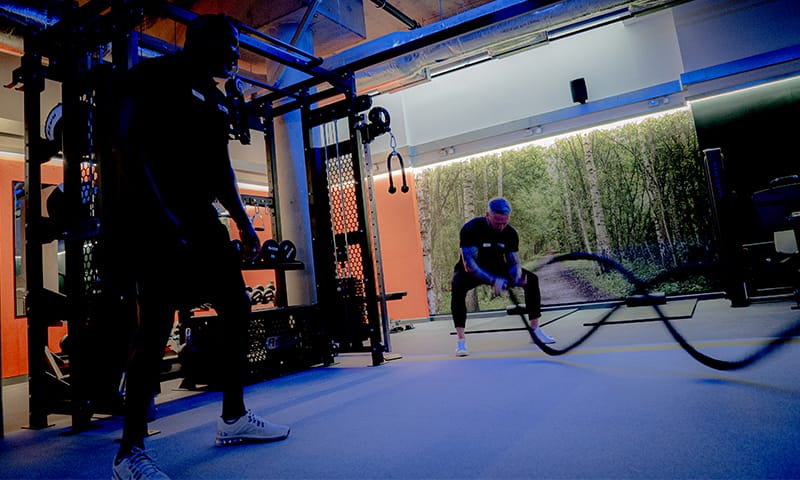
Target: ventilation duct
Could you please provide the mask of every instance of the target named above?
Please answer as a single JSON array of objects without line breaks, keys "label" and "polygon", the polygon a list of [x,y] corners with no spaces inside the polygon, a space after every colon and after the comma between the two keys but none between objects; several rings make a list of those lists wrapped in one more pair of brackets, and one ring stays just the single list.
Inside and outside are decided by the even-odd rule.
[{"label": "ventilation duct", "polygon": [[[477,63],[476,59],[483,61],[508,55],[552,41],[555,35],[561,37],[637,15],[684,3],[689,0],[565,0],[542,7],[540,2],[525,0],[496,0],[436,23],[404,32],[398,32],[358,45],[326,59],[322,67],[330,71],[356,70],[356,83],[359,93],[378,91],[385,92],[397,90],[428,80],[434,75],[446,73]],[[44,28],[51,26],[60,19],[56,15],[14,2],[4,2],[0,7],[0,21],[5,19],[4,25]],[[0,36],[0,46],[17,51],[22,49],[13,29],[6,28],[6,35]],[[497,18],[493,12],[522,12],[490,25]],[[467,25],[479,25],[476,29],[463,34]],[[446,38],[449,32],[459,32],[450,38]]]},{"label": "ventilation duct", "polygon": [[[567,0],[532,10],[528,12],[443,41],[432,43],[425,47],[402,53],[394,58],[373,64],[357,71],[356,82],[359,93],[396,91],[428,80],[432,77],[494,58],[499,58],[547,43],[556,37],[560,38],[637,15],[674,6],[688,0],[645,0],[635,1],[613,0]],[[374,56],[374,52],[403,51],[403,45],[418,43],[426,37],[434,37],[443,31],[457,29],[459,24],[465,24],[497,10],[525,3],[517,0],[513,1],[495,1],[440,22],[407,32],[398,32],[357,46],[327,59],[323,67],[334,70],[346,69],[348,65],[368,63],[363,59]]]}]

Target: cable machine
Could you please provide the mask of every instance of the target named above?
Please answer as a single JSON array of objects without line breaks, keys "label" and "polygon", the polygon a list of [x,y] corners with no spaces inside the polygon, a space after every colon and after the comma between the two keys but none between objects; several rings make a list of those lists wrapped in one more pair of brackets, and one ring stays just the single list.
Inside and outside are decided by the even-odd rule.
[{"label": "cable machine", "polygon": [[[388,131],[388,124],[375,120],[369,124],[361,113],[371,106],[371,97],[362,96],[352,98],[315,110],[303,109],[305,144],[314,146],[307,149],[307,161],[313,195],[312,216],[316,221],[312,228],[315,241],[314,254],[320,303],[328,306],[336,312],[333,336],[339,350],[345,352],[371,352],[373,365],[382,364],[387,348],[383,341],[381,332],[386,330],[378,310],[380,297],[375,266],[374,224],[369,221],[371,209],[365,146],[377,136]],[[313,145],[315,128],[319,128],[318,143]]]}]

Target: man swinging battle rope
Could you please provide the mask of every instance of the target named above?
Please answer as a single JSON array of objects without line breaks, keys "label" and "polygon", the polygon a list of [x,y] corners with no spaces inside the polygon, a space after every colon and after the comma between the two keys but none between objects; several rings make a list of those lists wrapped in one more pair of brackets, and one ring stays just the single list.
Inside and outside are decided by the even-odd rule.
[{"label": "man swinging battle rope", "polygon": [[488,209],[484,217],[477,217],[467,222],[460,231],[460,242],[461,256],[455,267],[452,283],[451,309],[457,336],[456,356],[465,356],[469,354],[466,344],[465,331],[467,313],[466,300],[467,293],[479,285],[491,285],[495,296],[506,290],[511,291],[511,287],[522,287],[525,293],[526,306],[529,310],[531,324],[528,328],[541,344],[554,344],[555,340],[539,328],[538,321],[540,314],[540,294],[538,277],[531,272],[522,268],[519,261],[519,237],[517,231],[508,223],[512,207],[506,198],[498,197],[488,201]]}]

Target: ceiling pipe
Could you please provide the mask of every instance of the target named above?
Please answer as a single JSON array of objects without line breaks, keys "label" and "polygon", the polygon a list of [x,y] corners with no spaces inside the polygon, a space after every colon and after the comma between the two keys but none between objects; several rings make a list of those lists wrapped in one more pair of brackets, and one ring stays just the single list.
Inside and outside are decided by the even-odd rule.
[{"label": "ceiling pipe", "polygon": [[[334,70],[345,68],[349,65],[366,65],[356,71],[356,84],[358,93],[392,92],[429,80],[431,72],[454,71],[457,64],[473,57],[499,58],[547,43],[552,40],[550,33],[579,23],[583,30],[610,23],[606,21],[592,22],[595,18],[603,20],[613,13],[616,21],[683,3],[688,0],[567,0],[553,3],[495,23],[481,26],[466,33],[428,44],[423,47],[407,51],[402,47],[407,44],[418,43],[425,37],[435,37],[440,30],[457,29],[458,24],[470,22],[476,16],[484,15],[483,10],[509,8],[522,2],[514,0],[499,0],[410,32],[398,32],[357,46],[327,59],[324,64],[328,68]],[[375,52],[383,52],[394,57],[377,62],[367,60]]]},{"label": "ceiling pipe", "polygon": [[[587,24],[591,19],[615,10],[628,9],[627,17],[671,7],[690,0],[570,0],[533,2],[529,0],[496,0],[441,21],[405,32],[397,32],[356,46],[324,60],[323,67],[328,72],[355,71],[358,93],[394,91],[429,80],[430,70],[442,71],[466,58],[482,55],[499,57],[549,42],[548,32],[577,23]],[[44,29],[60,20],[52,15],[14,2],[5,2],[0,5],[0,18],[11,20],[18,26],[36,26]],[[314,86],[318,80],[313,78],[300,83]],[[7,38],[0,37],[0,45],[6,45]],[[19,49],[17,42],[10,48]],[[290,85],[281,86],[291,91]]]},{"label": "ceiling pipe", "polygon": [[373,4],[379,8],[384,10],[391,15],[407,26],[410,31],[421,27],[419,23],[411,18],[391,4],[386,0],[371,0]]},{"label": "ceiling pipe", "polygon": [[19,28],[33,27],[38,29],[50,27],[59,21],[60,17],[60,12],[54,13],[31,7],[22,3],[12,1],[0,3],[0,19],[5,19],[3,26],[4,30],[9,23],[11,27],[7,29],[12,30]]},{"label": "ceiling pipe", "polygon": [[[315,15],[318,8],[322,0],[314,0],[308,7],[305,12],[294,33],[292,38],[288,43],[293,46],[296,45],[301,35],[307,30],[311,20]],[[281,78],[286,67],[284,64],[279,64],[274,75],[275,81],[275,85],[279,86],[281,82]]]},{"label": "ceiling pipe", "polygon": [[[498,58],[549,42],[548,32],[581,22],[583,30],[597,27],[590,20],[607,15],[611,12],[626,9],[625,16],[616,15],[614,21],[671,7],[692,0],[496,0],[440,21],[406,32],[397,32],[363,43],[325,59],[323,66],[330,71],[342,74],[354,71],[358,95],[393,92],[430,80],[430,71],[453,71],[450,66],[468,58],[487,57]],[[309,78],[284,87],[294,90],[310,89],[322,83],[317,79]],[[269,94],[258,100],[267,103],[279,100],[278,96]]]}]

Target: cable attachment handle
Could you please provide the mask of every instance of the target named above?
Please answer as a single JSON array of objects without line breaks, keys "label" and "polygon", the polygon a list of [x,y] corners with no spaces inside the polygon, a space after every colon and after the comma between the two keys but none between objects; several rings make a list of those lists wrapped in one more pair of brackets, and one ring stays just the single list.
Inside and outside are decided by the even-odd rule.
[{"label": "cable attachment handle", "polygon": [[402,155],[396,150],[396,138],[390,130],[390,145],[392,149],[387,158],[387,168],[389,176],[389,185],[388,192],[393,195],[397,190],[394,184],[392,173],[392,158],[396,156],[400,164],[402,181],[401,192],[406,194],[409,190],[407,183]]}]

